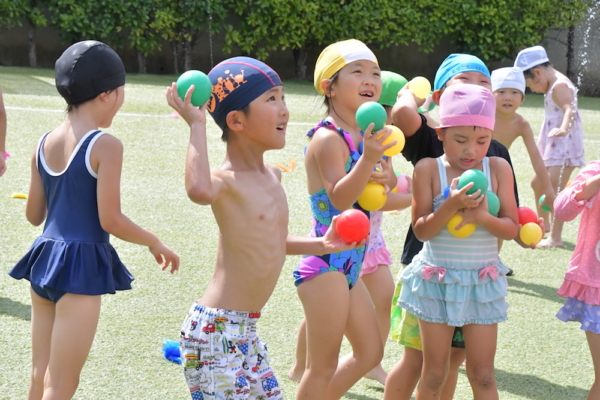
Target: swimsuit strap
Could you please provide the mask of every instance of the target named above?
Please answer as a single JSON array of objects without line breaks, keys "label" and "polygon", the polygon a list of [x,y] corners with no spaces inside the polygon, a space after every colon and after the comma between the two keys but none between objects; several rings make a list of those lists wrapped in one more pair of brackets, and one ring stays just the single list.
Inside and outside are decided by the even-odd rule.
[{"label": "swimsuit strap", "polygon": [[436,158],[440,180],[440,194],[443,196],[445,190],[448,185],[447,177],[446,168],[440,156],[440,157]]},{"label": "swimsuit strap", "polygon": [[483,172],[486,177],[488,181],[488,191],[492,191],[491,173],[489,157],[486,156],[482,161],[483,167]]},{"label": "swimsuit strap", "polygon": [[318,129],[323,128],[334,130],[340,134],[345,141],[349,148],[351,152],[356,152],[357,150],[355,145],[350,134],[342,129],[337,127],[334,123],[328,120],[323,119],[313,128],[307,132],[307,135],[310,139]]}]

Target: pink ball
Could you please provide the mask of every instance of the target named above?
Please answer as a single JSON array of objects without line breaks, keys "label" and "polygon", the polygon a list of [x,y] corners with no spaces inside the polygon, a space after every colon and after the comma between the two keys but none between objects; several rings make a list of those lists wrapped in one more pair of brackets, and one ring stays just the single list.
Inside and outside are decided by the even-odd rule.
[{"label": "pink ball", "polygon": [[408,193],[409,186],[409,182],[408,175],[404,174],[400,174],[397,178],[397,189],[399,194],[404,194]]}]

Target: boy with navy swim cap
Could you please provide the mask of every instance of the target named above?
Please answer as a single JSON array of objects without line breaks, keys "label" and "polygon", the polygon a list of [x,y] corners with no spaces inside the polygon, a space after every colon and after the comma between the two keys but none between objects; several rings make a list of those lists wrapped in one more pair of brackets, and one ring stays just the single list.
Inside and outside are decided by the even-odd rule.
[{"label": "boy with navy swim cap", "polygon": [[[260,61],[247,57],[236,57],[221,62],[208,75],[214,88],[207,105],[198,109],[189,102],[194,88],[189,89],[184,102],[178,97],[175,83],[167,91],[167,101],[190,126],[190,139],[186,162],[185,184],[189,198],[196,203],[211,206],[220,231],[217,255],[213,276],[202,298],[193,304],[182,326],[180,346],[185,376],[193,399],[215,400],[228,397],[225,393],[236,393],[236,399],[262,397],[280,400],[283,396],[270,364],[266,346],[256,335],[256,323],[279,278],[286,254],[325,254],[354,248],[356,244],[346,245],[331,228],[323,238],[294,237],[288,234],[288,205],[281,183],[281,172],[277,167],[265,164],[262,157],[265,151],[283,148],[289,115],[284,99],[283,85],[277,73]],[[226,143],[226,157],[221,166],[212,170],[208,162],[205,108],[223,132],[222,138]]]}]

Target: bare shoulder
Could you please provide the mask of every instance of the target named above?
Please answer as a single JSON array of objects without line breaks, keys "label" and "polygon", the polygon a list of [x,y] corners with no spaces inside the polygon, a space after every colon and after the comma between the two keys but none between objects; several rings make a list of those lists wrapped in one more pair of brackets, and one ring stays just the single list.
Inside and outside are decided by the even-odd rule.
[{"label": "bare shoulder", "polygon": [[518,133],[519,136],[524,136],[522,135],[530,133],[532,132],[530,124],[527,119],[526,119],[521,115],[517,113],[516,112],[515,117],[516,129]]},{"label": "bare shoulder", "polygon": [[512,170],[510,165],[507,160],[501,157],[500,157],[493,156],[489,157],[491,169],[495,171],[503,174],[504,173],[508,173],[512,175]]},{"label": "bare shoulder", "polygon": [[265,164],[269,171],[276,177],[279,182],[281,182],[282,178],[282,173],[280,169],[280,168],[275,165],[271,164]]},{"label": "bare shoulder", "polygon": [[419,160],[415,166],[414,170],[419,173],[422,174],[432,169],[434,167],[437,172],[437,163],[436,159],[432,158],[424,158],[420,160]]},{"label": "bare shoulder", "polygon": [[114,150],[123,149],[123,145],[121,141],[117,138],[109,133],[104,133],[95,141],[94,147],[98,146],[104,149]]}]

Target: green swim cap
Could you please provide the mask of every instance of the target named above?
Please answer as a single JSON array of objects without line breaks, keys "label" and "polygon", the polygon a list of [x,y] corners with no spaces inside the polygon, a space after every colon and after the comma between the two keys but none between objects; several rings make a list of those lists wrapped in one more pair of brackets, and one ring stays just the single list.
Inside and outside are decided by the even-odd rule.
[{"label": "green swim cap", "polygon": [[399,92],[408,82],[406,78],[396,73],[388,71],[381,71],[382,88],[382,92],[380,98],[378,102],[383,105],[394,106]]}]

